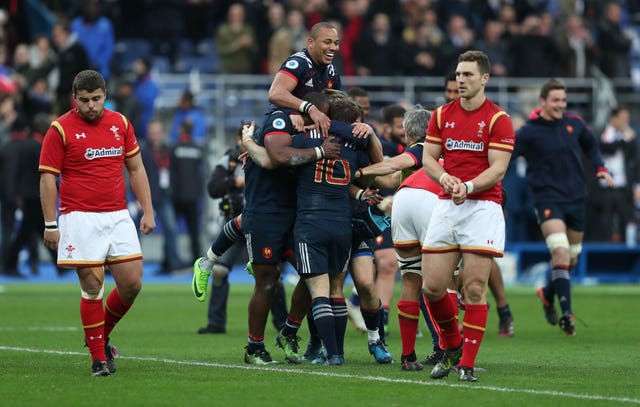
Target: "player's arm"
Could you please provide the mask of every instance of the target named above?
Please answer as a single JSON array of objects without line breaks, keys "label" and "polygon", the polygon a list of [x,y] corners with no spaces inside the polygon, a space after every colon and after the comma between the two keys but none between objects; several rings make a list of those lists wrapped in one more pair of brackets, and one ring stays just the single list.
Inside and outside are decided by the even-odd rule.
[{"label": "player's arm", "polygon": [[508,151],[489,149],[488,154],[489,167],[473,179],[465,181],[459,189],[455,191],[452,195],[454,202],[460,203],[465,200],[470,193],[485,190],[495,185],[503,179],[508,167],[512,152]]},{"label": "player's arm", "polygon": [[250,122],[252,123],[243,125],[242,136],[243,145],[247,148],[247,152],[253,161],[259,166],[266,169],[274,169],[274,164],[271,160],[265,148],[261,146],[254,140],[253,136],[255,129],[255,122]]},{"label": "player's arm", "polygon": [[356,176],[364,177],[367,176],[388,175],[400,170],[414,167],[416,163],[415,159],[409,154],[405,153],[389,158],[379,162],[360,169],[356,172]]},{"label": "player's arm", "polygon": [[423,169],[430,178],[441,185],[446,192],[450,193],[460,185],[461,183],[460,179],[447,173],[439,162],[442,151],[442,145],[433,143],[427,142],[424,145],[422,162],[423,166]]},{"label": "player's arm", "polygon": [[149,184],[146,172],[140,154],[137,154],[125,160],[125,164],[129,175],[132,190],[141,206],[143,213],[140,223],[140,231],[145,234],[152,232],[155,228],[155,220]]},{"label": "player's arm", "polygon": [[294,166],[301,165],[324,158],[338,158],[341,148],[339,144],[332,142],[332,137],[325,138],[321,146],[310,148],[299,148],[291,147],[291,136],[287,134],[274,134],[265,138],[265,147],[270,159],[277,166]]},{"label": "player's arm", "polygon": [[57,185],[57,175],[51,174],[53,173],[42,172],[40,179],[40,195],[41,205],[45,223],[44,238],[43,238],[45,245],[51,249],[57,249],[60,235],[57,226],[57,218],[56,218],[58,194]]}]

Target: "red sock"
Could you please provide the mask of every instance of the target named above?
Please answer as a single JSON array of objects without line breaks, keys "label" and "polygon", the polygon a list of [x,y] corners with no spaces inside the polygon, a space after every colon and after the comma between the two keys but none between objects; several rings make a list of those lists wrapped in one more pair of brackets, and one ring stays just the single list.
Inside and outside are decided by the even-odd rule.
[{"label": "red sock", "polygon": [[116,288],[114,288],[109,295],[106,301],[104,335],[107,340],[111,332],[116,324],[124,315],[129,309],[131,305],[124,302],[119,295]]},{"label": "red sock", "polygon": [[458,303],[458,293],[456,292],[447,291],[447,296],[449,296],[451,301],[455,304],[456,314],[455,312],[456,318],[457,318],[459,314]]},{"label": "red sock", "polygon": [[104,334],[105,314],[102,299],[94,300],[81,298],[80,307],[80,315],[85,335],[85,339],[91,355],[92,360],[106,361],[104,345]]},{"label": "red sock", "polygon": [[463,332],[464,340],[462,357],[458,365],[473,368],[475,361],[478,352],[485,332],[488,313],[488,304],[466,304],[463,325]]},{"label": "red sock", "polygon": [[416,335],[418,327],[420,311],[419,308],[419,302],[415,301],[399,301],[397,305],[398,309],[398,316],[401,340],[402,342],[402,355],[407,356],[415,352],[415,347]]},{"label": "red sock", "polygon": [[443,298],[437,301],[427,303],[431,314],[439,327],[446,349],[455,349],[459,347],[462,340],[457,324],[457,307],[451,300],[450,295],[445,295]]}]

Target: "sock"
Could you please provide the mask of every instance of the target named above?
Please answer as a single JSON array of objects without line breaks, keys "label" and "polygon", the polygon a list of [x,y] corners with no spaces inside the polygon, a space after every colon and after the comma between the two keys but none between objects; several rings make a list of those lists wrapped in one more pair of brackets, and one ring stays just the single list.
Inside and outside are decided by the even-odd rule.
[{"label": "sock", "polygon": [[283,335],[288,337],[293,336],[297,336],[297,333],[301,325],[301,321],[295,320],[290,317],[292,316],[288,316],[285,322],[284,328],[282,329],[282,333]]},{"label": "sock", "polygon": [[104,328],[105,322],[105,315],[102,298],[93,300],[91,299],[81,298],[80,307],[80,314],[85,336],[85,340],[93,361],[94,360],[106,361]]},{"label": "sock", "polygon": [[563,315],[572,313],[571,304],[571,291],[569,269],[568,265],[554,265],[554,269],[552,271],[552,275],[551,286],[553,290],[558,298],[560,307]]},{"label": "sock", "polygon": [[463,325],[463,335],[464,339],[462,357],[458,366],[463,366],[473,368],[475,361],[478,352],[485,332],[488,313],[488,309],[487,304],[467,304],[465,311]]},{"label": "sock", "polygon": [[105,340],[108,339],[114,327],[126,313],[130,308],[132,304],[128,304],[123,301],[119,295],[116,288],[114,288],[106,299],[104,334]]},{"label": "sock", "polygon": [[420,305],[418,301],[399,301],[397,305],[398,309],[398,315],[400,334],[402,345],[402,355],[407,356],[411,354],[415,351],[416,334],[419,321],[420,311]]},{"label": "sock", "polygon": [[264,343],[264,336],[255,336],[250,333],[248,335],[248,341],[247,350],[250,354],[254,354],[257,350],[265,348]]},{"label": "sock", "polygon": [[335,324],[334,318],[330,301],[328,297],[318,297],[312,300],[312,309],[313,317],[317,330],[318,334],[322,340],[327,351],[328,358],[334,355],[339,355],[338,351],[338,347],[336,339]]},{"label": "sock", "polygon": [[[237,218],[236,217],[226,222],[222,229],[211,246],[207,256],[210,260],[215,260],[219,256],[226,252],[232,245],[242,237],[242,231]],[[215,255],[213,259],[210,254]]]},{"label": "sock", "polygon": [[346,329],[347,322],[348,318],[347,309],[346,303],[344,298],[331,298],[331,305],[334,317],[335,333],[338,350],[338,355],[344,355],[344,340]]},{"label": "sock", "polygon": [[367,328],[368,340],[370,342],[376,342],[380,339],[379,326],[380,310],[380,306],[376,307],[378,308],[372,309],[361,307],[360,310]]},{"label": "sock", "polygon": [[421,312],[424,320],[430,332],[432,340],[433,349],[438,350],[443,349],[444,344],[441,344],[440,334],[437,325],[429,312],[424,294],[421,293],[419,296],[419,303]]},{"label": "sock", "polygon": [[503,321],[513,317],[512,316],[510,309],[509,304],[507,304],[503,307],[497,307],[497,311],[499,318],[500,321]]},{"label": "sock", "polygon": [[455,304],[455,315],[457,319],[459,315],[458,298],[458,292],[454,290],[447,289],[447,296],[449,296],[451,301]]},{"label": "sock", "polygon": [[554,291],[551,283],[552,279],[552,268],[550,267],[546,269],[545,276],[545,285],[543,289],[544,298],[548,301],[550,305],[553,305],[554,301],[555,291]]},{"label": "sock", "polygon": [[379,318],[379,323],[378,327],[380,336],[383,341],[388,334],[387,330],[388,326],[389,306],[385,306],[380,302],[381,306],[380,307]]},{"label": "sock", "polygon": [[428,302],[428,307],[430,312],[439,328],[441,335],[443,341],[446,349],[455,349],[460,346],[462,339],[458,326],[456,314],[457,314],[457,301],[454,303],[450,295],[445,295],[443,298],[434,302]]}]

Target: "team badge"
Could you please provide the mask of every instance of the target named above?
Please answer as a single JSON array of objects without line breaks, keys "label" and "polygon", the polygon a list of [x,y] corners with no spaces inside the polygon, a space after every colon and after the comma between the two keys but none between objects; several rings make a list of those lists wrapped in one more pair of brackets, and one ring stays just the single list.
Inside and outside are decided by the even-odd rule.
[{"label": "team badge", "polygon": [[573,127],[574,126],[568,125],[567,124],[566,129],[567,133],[572,134],[574,130]]},{"label": "team badge", "polygon": [[77,249],[71,245],[69,245],[64,249],[67,254],[66,258],[73,258],[73,252]]},{"label": "team badge", "polygon": [[271,259],[273,255],[273,252],[271,247],[264,247],[262,250],[262,256],[266,259]]},{"label": "team badge", "polygon": [[483,132],[486,125],[487,124],[483,121],[478,123],[478,130],[477,134],[480,138],[481,137],[483,136]]},{"label": "team badge", "polygon": [[284,129],[286,124],[284,120],[280,118],[278,118],[274,120],[272,124],[274,128],[279,130]]},{"label": "team badge", "polygon": [[285,67],[289,69],[294,70],[298,68],[299,67],[299,63],[295,60],[290,60],[286,62]]},{"label": "team badge", "polygon": [[547,219],[551,216],[551,209],[547,209],[549,208],[545,209],[544,208],[543,215],[546,220]]},{"label": "team badge", "polygon": [[117,126],[113,125],[110,129],[110,131],[114,134],[114,138],[117,140],[120,140],[120,135],[118,134],[119,128]]}]

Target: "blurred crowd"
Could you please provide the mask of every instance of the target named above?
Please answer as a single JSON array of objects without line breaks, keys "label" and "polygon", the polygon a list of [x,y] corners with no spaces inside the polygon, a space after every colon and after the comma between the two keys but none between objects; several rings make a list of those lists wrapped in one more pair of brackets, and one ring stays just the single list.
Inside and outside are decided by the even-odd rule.
[{"label": "blurred crowd", "polygon": [[[0,159],[2,231],[2,256],[5,268],[13,269],[12,252],[16,249],[21,213],[27,199],[37,196],[37,177],[14,183],[15,175],[23,172],[19,158],[25,141],[41,140],[47,127],[42,125],[71,108],[71,81],[78,71],[92,67],[102,73],[109,83],[109,107],[120,111],[131,120],[141,141],[148,139],[150,130],[162,134],[144,144],[158,167],[158,187],[169,182],[165,177],[170,155],[180,143],[202,149],[207,138],[205,113],[196,106],[192,92],[184,91],[168,123],[157,123],[155,104],[161,89],[152,76],[153,63],[162,57],[168,61],[168,71],[185,72],[190,57],[196,56],[210,72],[236,74],[274,74],[288,55],[305,47],[309,27],[320,21],[331,21],[341,33],[340,53],[334,62],[343,76],[447,76],[455,65],[459,54],[469,49],[483,50],[492,60],[492,76],[515,77],[591,77],[596,69],[611,78],[631,78],[630,51],[639,44],[633,29],[640,15],[640,1],[578,0],[248,0],[240,2],[225,0],[61,0],[26,1],[0,0]],[[614,110],[606,129],[593,129],[621,190],[614,198],[594,181],[590,205],[593,214],[607,214],[586,240],[623,241],[629,225],[638,221],[634,212],[640,204],[637,143],[628,108],[621,106]],[[517,225],[511,227],[511,242],[539,239],[525,189],[513,195],[508,212]],[[129,60],[124,57],[121,45],[129,39],[141,40],[149,46]],[[510,173],[516,181],[513,191],[517,191],[525,163],[514,161]],[[186,219],[191,237],[198,234],[191,226],[198,220]],[[167,200],[184,207],[170,191]],[[195,185],[184,180],[173,180],[180,185]],[[25,238],[33,249],[36,237]],[[178,268],[181,264],[166,265],[166,269]],[[28,169],[37,175],[37,165]],[[204,197],[204,188],[196,193]],[[200,201],[188,205],[203,206]]]}]

